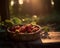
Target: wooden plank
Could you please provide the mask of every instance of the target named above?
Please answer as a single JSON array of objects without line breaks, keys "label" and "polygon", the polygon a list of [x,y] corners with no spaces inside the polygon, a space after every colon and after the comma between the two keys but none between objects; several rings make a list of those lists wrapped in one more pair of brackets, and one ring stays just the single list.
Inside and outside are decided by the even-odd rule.
[{"label": "wooden plank", "polygon": [[41,39],[43,43],[51,43],[60,42],[60,32],[49,32],[49,36],[52,38],[50,39],[45,38],[47,39]]}]

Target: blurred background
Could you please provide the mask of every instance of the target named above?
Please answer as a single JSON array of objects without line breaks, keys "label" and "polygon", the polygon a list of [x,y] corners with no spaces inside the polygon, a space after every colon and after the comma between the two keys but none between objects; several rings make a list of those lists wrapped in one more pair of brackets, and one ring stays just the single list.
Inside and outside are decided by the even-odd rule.
[{"label": "blurred background", "polygon": [[[56,28],[56,30],[60,30],[60,0],[1,0],[0,3],[0,22],[4,22],[4,21],[8,19],[11,20],[14,18],[17,20],[16,18],[18,18],[22,21],[20,21],[21,23],[19,24],[24,24],[28,23],[37,24],[41,26],[47,25],[48,24],[52,26],[54,28]],[[9,21],[8,20],[8,22],[9,22]],[[0,23],[0,24],[1,24],[2,23]]]}]

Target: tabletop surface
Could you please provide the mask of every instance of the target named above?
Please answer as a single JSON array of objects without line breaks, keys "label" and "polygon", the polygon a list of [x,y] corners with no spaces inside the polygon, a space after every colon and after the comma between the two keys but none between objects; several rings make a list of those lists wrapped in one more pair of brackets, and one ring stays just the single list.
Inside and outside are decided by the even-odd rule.
[{"label": "tabletop surface", "polygon": [[[46,39],[42,38],[38,40],[26,42],[18,42],[11,40],[8,36],[7,38],[6,33],[2,32],[4,33],[0,33],[0,47],[1,47],[5,48],[3,47],[10,48],[8,47],[12,48],[16,48],[14,47],[18,48],[16,47],[23,48],[28,47],[29,48],[30,47],[31,48],[31,46],[34,46],[38,44],[39,44],[39,46],[45,43],[52,43],[59,42],[60,44],[60,32],[49,32],[49,37],[51,38],[44,38]],[[32,44],[33,45],[31,45],[31,44]]]}]

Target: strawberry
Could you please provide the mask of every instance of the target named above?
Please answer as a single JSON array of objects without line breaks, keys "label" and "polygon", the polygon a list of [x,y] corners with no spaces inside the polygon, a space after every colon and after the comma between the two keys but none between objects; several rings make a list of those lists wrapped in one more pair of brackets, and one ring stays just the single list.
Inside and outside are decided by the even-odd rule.
[{"label": "strawberry", "polygon": [[17,25],[16,24],[15,29],[19,29],[20,27],[21,26]]},{"label": "strawberry", "polygon": [[30,33],[33,31],[30,29],[27,30],[29,34]]},{"label": "strawberry", "polygon": [[26,26],[24,25],[22,27],[21,25],[21,30],[19,31],[24,32],[26,31]]}]

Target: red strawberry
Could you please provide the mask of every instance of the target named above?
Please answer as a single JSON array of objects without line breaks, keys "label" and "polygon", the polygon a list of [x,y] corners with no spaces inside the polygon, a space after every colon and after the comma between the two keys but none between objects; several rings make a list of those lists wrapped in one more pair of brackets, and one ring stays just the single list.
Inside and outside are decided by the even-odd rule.
[{"label": "red strawberry", "polygon": [[19,29],[21,27],[18,25],[14,27],[16,28],[14,29]]},{"label": "red strawberry", "polygon": [[25,26],[21,26],[21,30],[19,31],[24,32],[26,31],[26,26],[24,25]]},{"label": "red strawberry", "polygon": [[30,33],[33,31],[30,29],[27,30],[29,34]]},{"label": "red strawberry", "polygon": [[31,30],[32,28],[32,24],[27,24],[26,26],[27,30]]}]

